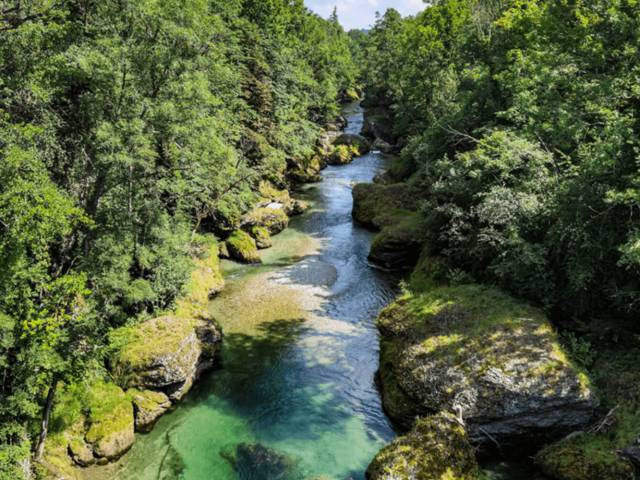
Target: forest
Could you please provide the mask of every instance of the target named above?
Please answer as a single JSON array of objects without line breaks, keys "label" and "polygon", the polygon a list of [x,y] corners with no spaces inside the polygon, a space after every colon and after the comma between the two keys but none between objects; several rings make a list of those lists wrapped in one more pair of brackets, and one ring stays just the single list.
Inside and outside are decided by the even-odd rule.
[{"label": "forest", "polygon": [[[88,424],[84,442],[98,445],[107,434],[97,433],[99,396],[110,391],[135,396],[132,375],[144,354],[125,348],[149,323],[172,315],[197,317],[222,278],[202,286],[197,271],[217,271],[218,256],[260,262],[254,251],[286,226],[287,217],[247,222],[247,215],[269,215],[261,205],[292,202],[289,192],[316,180],[325,164],[345,163],[365,152],[358,144],[326,146],[326,134],[341,125],[341,104],[363,98],[365,131],[374,147],[396,155],[384,178],[354,188],[354,220],[378,231],[369,257],[372,262],[410,273],[400,286],[404,296],[377,319],[382,334],[381,381],[384,410],[401,425],[408,414],[388,393],[411,388],[385,375],[384,362],[411,336],[425,335],[421,328],[403,337],[394,321],[448,302],[518,320],[533,308],[554,327],[535,332],[563,350],[554,378],[579,372],[580,406],[580,428],[593,421],[602,426],[559,445],[540,439],[534,463],[550,478],[558,480],[632,480],[640,463],[640,437],[640,200],[640,3],[636,0],[435,0],[416,16],[404,18],[393,8],[380,15],[371,30],[344,31],[336,13],[326,20],[311,12],[301,0],[5,0],[0,5],[0,479],[63,478],[49,476],[65,432],[78,423]],[[367,479],[380,480],[415,478],[394,463],[405,454],[386,449],[369,467]],[[449,477],[420,472],[418,480],[487,478],[471,458],[450,456]],[[416,449],[411,436],[439,429],[425,422],[403,428],[413,432],[399,441]],[[70,440],[68,449],[79,466],[85,462]],[[440,411],[426,406],[417,417]],[[498,331],[528,326],[513,322]]]}]

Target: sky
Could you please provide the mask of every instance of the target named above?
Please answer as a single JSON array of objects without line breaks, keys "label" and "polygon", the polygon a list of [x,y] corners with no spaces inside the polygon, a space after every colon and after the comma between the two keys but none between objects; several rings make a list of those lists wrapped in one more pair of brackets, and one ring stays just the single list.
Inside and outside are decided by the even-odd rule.
[{"label": "sky", "polygon": [[334,6],[338,8],[338,15],[341,22],[346,30],[357,28],[368,28],[374,23],[376,10],[383,14],[389,8],[394,8],[400,12],[403,16],[415,14],[426,7],[422,0],[305,0],[305,4],[312,10],[325,18],[329,16],[333,10]]}]

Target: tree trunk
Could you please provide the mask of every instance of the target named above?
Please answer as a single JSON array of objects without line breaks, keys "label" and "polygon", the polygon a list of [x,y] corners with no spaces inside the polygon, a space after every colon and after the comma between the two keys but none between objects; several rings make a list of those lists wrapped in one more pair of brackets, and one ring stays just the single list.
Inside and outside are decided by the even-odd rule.
[{"label": "tree trunk", "polygon": [[53,406],[56,391],[58,383],[58,379],[54,379],[48,391],[41,424],[41,430],[35,452],[35,459],[39,462],[42,458],[44,453],[45,443],[48,431],[50,416]]}]

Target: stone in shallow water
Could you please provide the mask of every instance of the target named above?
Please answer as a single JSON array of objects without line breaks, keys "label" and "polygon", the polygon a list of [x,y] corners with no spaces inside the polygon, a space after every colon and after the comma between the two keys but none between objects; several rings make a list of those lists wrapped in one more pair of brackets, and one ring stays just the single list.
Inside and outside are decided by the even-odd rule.
[{"label": "stone in shallow water", "polygon": [[278,451],[260,444],[241,443],[237,446],[235,459],[233,460],[235,469],[240,480],[301,480],[302,477],[298,476],[296,462],[291,457]]}]

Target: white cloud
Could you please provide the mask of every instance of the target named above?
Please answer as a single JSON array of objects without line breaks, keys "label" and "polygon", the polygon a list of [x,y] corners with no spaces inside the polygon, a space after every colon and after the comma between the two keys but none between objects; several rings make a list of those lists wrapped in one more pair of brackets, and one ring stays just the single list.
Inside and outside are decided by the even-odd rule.
[{"label": "white cloud", "polygon": [[413,15],[425,8],[425,5],[422,0],[305,0],[306,5],[312,10],[324,17],[328,17],[336,6],[340,20],[347,30],[354,28],[368,28],[374,23],[376,12],[384,13],[389,8],[394,8],[399,11],[402,15]]}]

